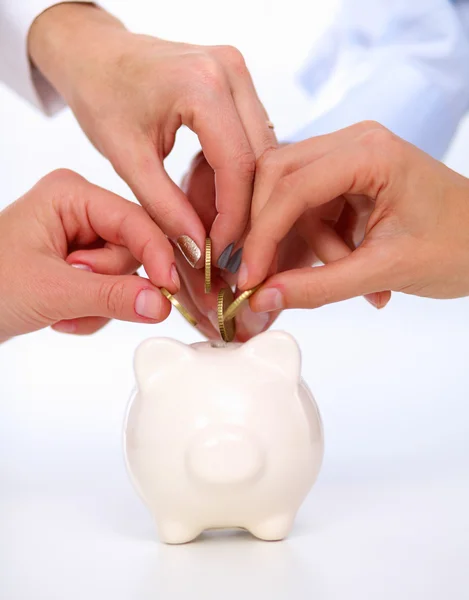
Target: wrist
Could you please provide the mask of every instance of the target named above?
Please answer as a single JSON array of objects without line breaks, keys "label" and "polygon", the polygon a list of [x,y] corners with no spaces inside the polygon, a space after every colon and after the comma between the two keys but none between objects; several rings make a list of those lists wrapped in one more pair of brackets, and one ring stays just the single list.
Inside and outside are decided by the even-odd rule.
[{"label": "wrist", "polygon": [[28,50],[31,62],[67,101],[73,94],[73,88],[79,85],[80,77],[86,76],[88,61],[96,62],[96,58],[102,53],[103,40],[113,35],[125,31],[124,25],[116,18],[93,4],[69,2],[55,5],[48,9],[38,16],[31,26],[28,37]]}]

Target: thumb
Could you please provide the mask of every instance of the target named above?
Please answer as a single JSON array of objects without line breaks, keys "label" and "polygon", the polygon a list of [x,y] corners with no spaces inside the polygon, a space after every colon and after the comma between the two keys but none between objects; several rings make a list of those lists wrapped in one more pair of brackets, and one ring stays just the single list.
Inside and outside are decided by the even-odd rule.
[{"label": "thumb", "polygon": [[124,276],[118,276],[102,275],[77,269],[72,269],[67,266],[60,292],[53,301],[55,305],[60,307],[57,321],[65,319],[75,319],[85,317],[101,317],[136,322],[160,322],[167,318],[170,312],[170,304],[160,291],[147,279],[132,275]]},{"label": "thumb", "polygon": [[331,303],[392,288],[392,283],[389,276],[389,260],[383,252],[361,246],[347,257],[323,266],[286,271],[269,279],[251,299],[251,308],[257,312],[267,312],[289,308],[316,308]]}]

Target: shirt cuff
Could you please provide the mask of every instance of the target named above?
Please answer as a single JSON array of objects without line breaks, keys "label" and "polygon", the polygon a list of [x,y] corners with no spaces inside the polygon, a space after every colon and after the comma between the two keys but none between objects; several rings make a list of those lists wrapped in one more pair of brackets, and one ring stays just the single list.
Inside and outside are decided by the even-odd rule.
[{"label": "shirt cuff", "polygon": [[42,12],[55,5],[67,2],[93,3],[88,0],[63,0],[59,1],[43,0],[3,0],[0,10],[0,54],[2,58],[0,66],[0,79],[9,87],[27,101],[47,115],[53,115],[65,105],[64,101],[58,93],[43,75],[32,64],[29,58],[27,45],[29,30],[33,22]]}]

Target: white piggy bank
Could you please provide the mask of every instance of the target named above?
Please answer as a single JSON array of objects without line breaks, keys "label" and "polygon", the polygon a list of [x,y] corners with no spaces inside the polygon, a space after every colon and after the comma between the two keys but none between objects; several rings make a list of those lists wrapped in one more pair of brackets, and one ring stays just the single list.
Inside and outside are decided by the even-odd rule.
[{"label": "white piggy bank", "polygon": [[196,538],[204,529],[240,527],[265,540],[280,540],[289,533],[296,513],[318,475],[323,455],[323,434],[320,416],[312,395],[300,376],[301,358],[297,342],[287,333],[268,331],[242,345],[205,342],[189,346],[168,338],[156,338],[145,341],[136,351],[135,366],[138,389],[130,403],[125,426],[125,450],[127,466],[135,486],[154,516],[161,541],[169,543],[184,543]]}]

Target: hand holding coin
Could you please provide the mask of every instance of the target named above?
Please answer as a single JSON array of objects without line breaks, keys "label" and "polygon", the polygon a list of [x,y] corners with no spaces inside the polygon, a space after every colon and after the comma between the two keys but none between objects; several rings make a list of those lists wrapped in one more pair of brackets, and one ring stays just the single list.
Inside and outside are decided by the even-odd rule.
[{"label": "hand holding coin", "polygon": [[[217,300],[217,316],[218,332],[224,342],[230,342],[234,340],[236,333],[236,327],[235,316],[243,304],[258,290],[260,286],[242,293],[239,297],[235,299],[232,289],[228,286],[222,287],[218,293]],[[207,237],[205,247],[205,255],[204,288],[205,294],[210,294],[212,290],[211,240]],[[161,291],[189,323],[197,328],[199,324],[197,320],[182,303],[163,288]]]}]

